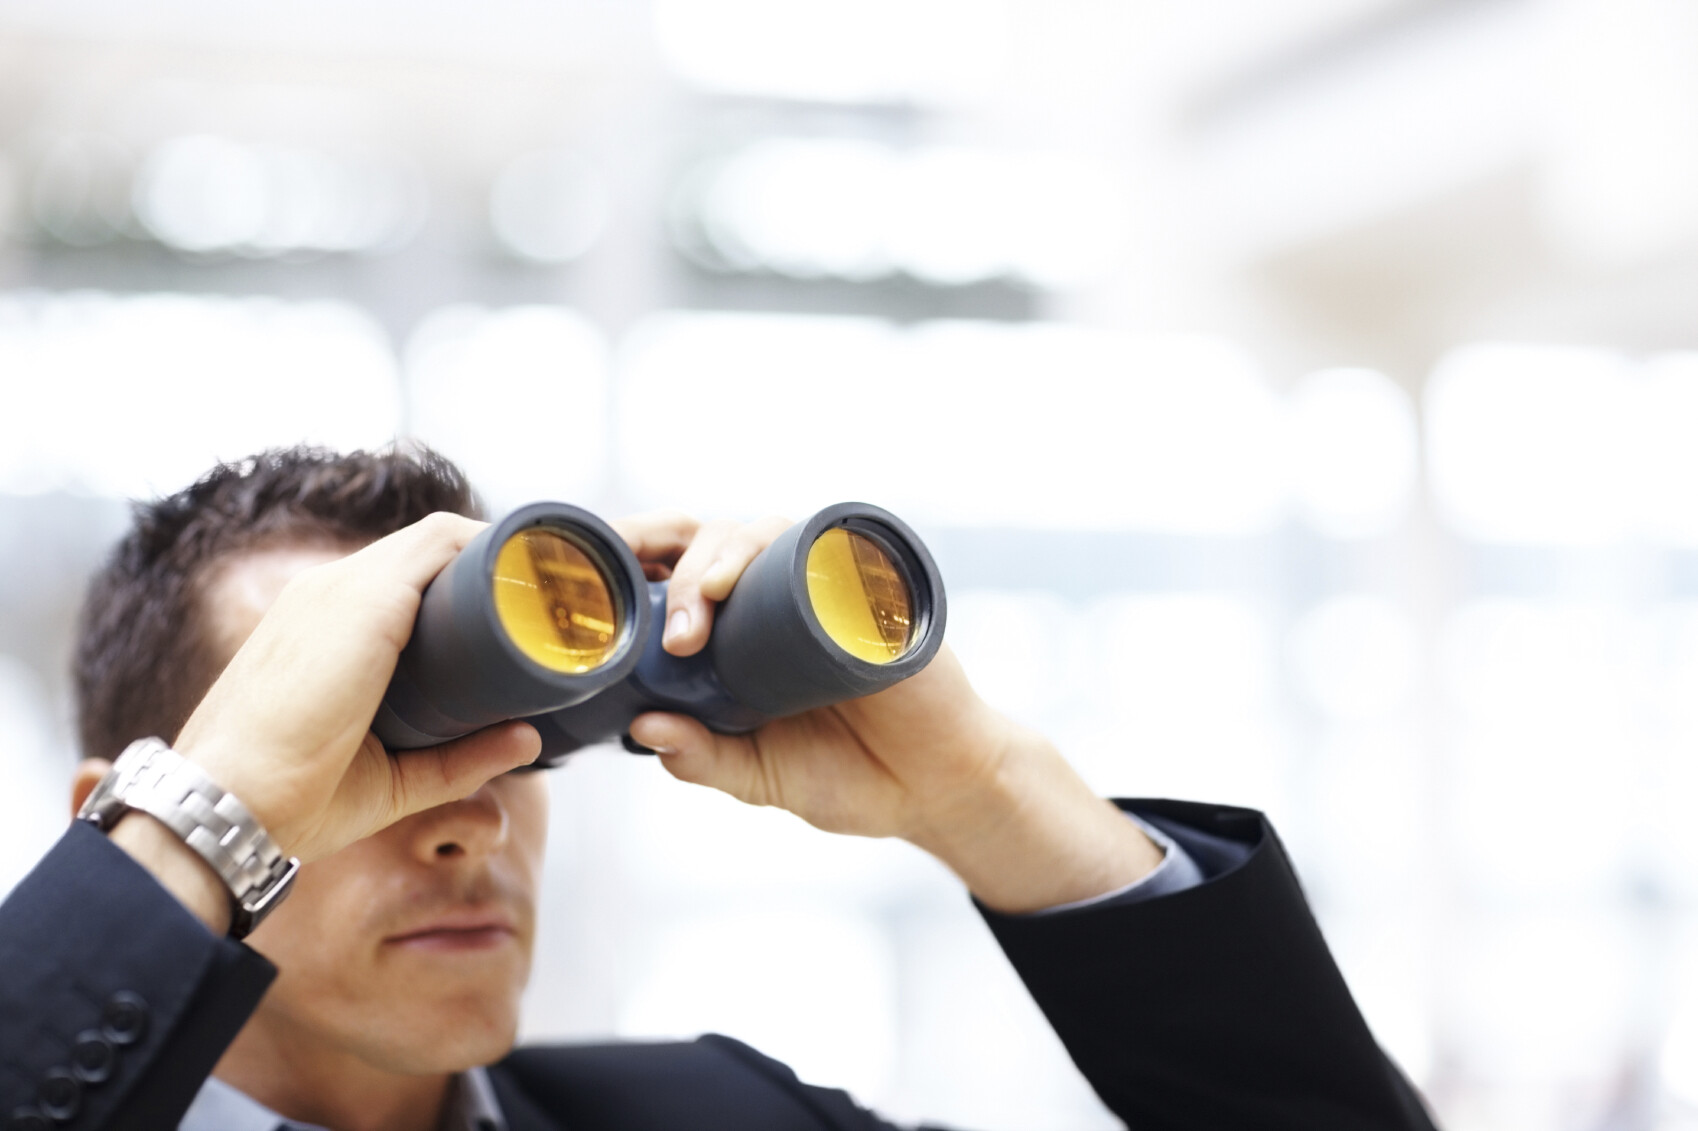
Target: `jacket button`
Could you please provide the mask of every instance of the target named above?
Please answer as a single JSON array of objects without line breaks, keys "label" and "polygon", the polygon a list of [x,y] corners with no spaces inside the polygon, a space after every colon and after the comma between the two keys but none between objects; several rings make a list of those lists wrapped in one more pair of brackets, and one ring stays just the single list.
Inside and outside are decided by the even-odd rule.
[{"label": "jacket button", "polygon": [[39,1091],[38,1101],[40,1109],[58,1123],[65,1123],[74,1119],[80,1109],[82,1085],[68,1069],[56,1068],[46,1073]]},{"label": "jacket button", "polygon": [[110,1078],[117,1058],[116,1048],[112,1042],[99,1031],[90,1029],[77,1034],[71,1053],[71,1068],[76,1077],[86,1084],[100,1084]]},{"label": "jacket button", "polygon": [[102,1032],[112,1043],[120,1047],[132,1045],[141,1039],[145,1033],[147,1025],[148,1005],[139,995],[129,991],[119,991],[111,996],[104,1010]]},{"label": "jacket button", "polygon": [[6,1125],[7,1131],[53,1131],[47,1118],[33,1108],[23,1107],[13,1111]]}]

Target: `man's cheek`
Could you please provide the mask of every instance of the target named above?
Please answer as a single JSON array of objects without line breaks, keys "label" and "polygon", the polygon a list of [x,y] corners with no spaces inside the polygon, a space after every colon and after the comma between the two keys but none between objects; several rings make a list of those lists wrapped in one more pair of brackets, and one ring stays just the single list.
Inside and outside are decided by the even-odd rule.
[{"label": "man's cheek", "polygon": [[[324,881],[330,877],[311,877],[309,882],[301,884],[297,891],[248,937],[247,943],[280,969],[280,977],[305,975],[309,971],[346,971],[361,964],[358,952],[375,950],[378,940],[367,940],[365,947],[360,945],[363,919],[358,907],[359,900],[343,898],[352,894]],[[301,878],[307,881],[309,869],[303,869]]]}]

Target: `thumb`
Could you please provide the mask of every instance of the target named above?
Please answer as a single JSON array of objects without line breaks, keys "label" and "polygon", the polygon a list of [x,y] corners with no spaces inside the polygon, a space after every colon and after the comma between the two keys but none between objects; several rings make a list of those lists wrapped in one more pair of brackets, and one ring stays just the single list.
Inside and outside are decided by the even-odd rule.
[{"label": "thumb", "polygon": [[515,721],[490,727],[437,746],[419,750],[399,752],[389,758],[392,768],[392,820],[465,798],[493,778],[534,761],[540,751],[541,741],[537,731],[527,723]]},{"label": "thumb", "polygon": [[758,749],[751,737],[743,735],[716,735],[692,717],[665,713],[650,713],[638,717],[630,724],[630,734],[635,741],[654,750],[669,773],[680,780],[717,789],[749,804],[766,805],[773,803]]}]

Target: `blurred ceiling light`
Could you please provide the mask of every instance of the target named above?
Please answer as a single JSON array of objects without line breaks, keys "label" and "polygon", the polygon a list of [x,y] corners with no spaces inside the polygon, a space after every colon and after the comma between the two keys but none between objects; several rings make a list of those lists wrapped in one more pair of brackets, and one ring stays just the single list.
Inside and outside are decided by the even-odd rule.
[{"label": "blurred ceiling light", "polygon": [[1408,702],[1419,666],[1416,630],[1408,614],[1384,597],[1355,594],[1331,598],[1304,613],[1291,629],[1289,647],[1295,682],[1312,702],[1334,720],[1366,720],[1390,715]]},{"label": "blurred ceiling light", "polygon": [[259,237],[267,219],[265,172],[257,155],[249,148],[224,139],[207,136],[186,136],[167,142],[153,152],[140,170],[135,191],[135,207],[142,224],[159,240],[183,251],[206,252],[231,249],[251,243]]},{"label": "blurred ceiling light", "polygon": [[331,244],[331,250],[343,249],[372,254],[386,254],[401,250],[413,241],[429,217],[429,200],[425,179],[411,162],[367,154],[344,166],[344,172],[353,176],[357,190],[346,218],[344,242],[339,247]]},{"label": "blurred ceiling light", "polygon": [[228,241],[236,244],[245,243],[261,254],[277,254],[295,248],[319,248],[338,244],[337,202],[348,189],[334,163],[318,153],[267,147],[254,152],[269,199],[256,227],[245,240]]},{"label": "blurred ceiling light", "polygon": [[1018,273],[1007,234],[1019,220],[1006,193],[1009,184],[1004,178],[1010,163],[984,151],[954,147],[925,149],[909,155],[902,165],[895,197],[902,203],[894,218],[894,230],[885,237],[892,242],[892,258],[913,276],[941,286],[967,284]]},{"label": "blurred ceiling light", "polygon": [[459,462],[493,506],[500,508],[542,498],[584,499],[603,485],[608,451],[609,350],[603,333],[579,314],[562,308],[535,306],[496,311],[457,305],[432,312],[413,332],[405,350],[408,432]]},{"label": "blurred ceiling light", "polygon": [[[1644,952],[1635,948],[1634,921],[1576,901],[1528,907],[1526,899],[1487,903],[1448,926],[1454,945],[1443,946],[1445,1051],[1488,1080],[1513,1081],[1531,1095],[1519,1104],[1486,1105],[1487,1114],[1477,1126],[1608,1126],[1611,1121],[1599,1101],[1618,1094],[1621,1066],[1645,1045],[1649,1034],[1636,1029],[1637,981],[1644,977]],[[1535,836],[1539,872],[1558,874],[1587,852],[1568,853],[1559,868],[1551,862],[1547,832]],[[1512,1112],[1503,1123],[1494,1117],[1498,1111]],[[1587,835],[1588,847],[1597,845],[1597,836]],[[1513,809],[1526,810],[1525,803],[1509,802]]]},{"label": "blurred ceiling light", "polygon": [[[1513,899],[1575,908],[1607,902],[1646,877],[1644,849],[1654,819],[1643,784],[1648,757],[1644,736],[1624,719],[1576,720],[1548,714],[1534,714],[1521,718],[1488,719],[1459,729],[1449,744],[1440,799],[1446,843],[1470,865],[1458,883],[1479,907]],[[1552,866],[1548,840],[1551,828],[1585,828],[1588,850],[1567,855],[1560,868]]]},{"label": "blurred ceiling light", "polygon": [[1101,651],[1102,673],[1114,693],[1109,700],[1128,713],[1190,719],[1259,714],[1271,704],[1274,672],[1272,638],[1264,614],[1240,597],[1199,593],[1168,593],[1116,597],[1092,610],[1091,623]]},{"label": "blurred ceiling light", "polygon": [[[1033,725],[1042,725],[1044,715],[1066,699],[1076,680],[1068,662],[1080,647],[1082,633],[1088,629],[1082,618],[1050,591],[967,591],[948,594],[948,633],[951,647],[973,675],[973,687],[988,703]],[[1022,642],[1017,649],[1008,646],[1011,639]]]},{"label": "blurred ceiling light", "polygon": [[[1437,674],[1448,699],[1460,708],[1460,721],[1446,773],[1447,837],[1470,863],[1465,884],[1483,898],[1528,897],[1570,901],[1608,898],[1626,883],[1650,820],[1643,791],[1650,751],[1639,708],[1651,683],[1646,664],[1648,638],[1639,622],[1620,607],[1499,599],[1466,603],[1445,619],[1436,648]],[[1586,827],[1589,851],[1571,855],[1560,869],[1550,868],[1546,836],[1553,827]]]},{"label": "blurred ceiling light", "polygon": [[1295,495],[1306,521],[1321,533],[1338,538],[1357,538],[1387,533],[1398,526],[1407,514],[1418,480],[1418,441],[1414,407],[1410,395],[1384,374],[1367,369],[1335,369],[1314,373],[1300,380],[1290,396]]},{"label": "blurred ceiling light", "polygon": [[1222,537],[1259,534],[1276,524],[1284,507],[1286,475],[1275,401],[1257,369],[1240,350],[1205,339],[1136,338],[1043,324],[932,323],[905,334],[874,320],[767,315],[674,313],[652,317],[634,330],[621,355],[619,423],[620,474],[644,503],[760,513],[776,509],[802,513],[839,498],[866,497],[919,522],[972,526],[1151,531]]},{"label": "blurred ceiling light", "polygon": [[[1385,21],[1383,33],[1352,36],[1318,57],[1295,52],[1273,81],[1242,84],[1233,100],[1212,111],[1195,135],[1196,191],[1206,199],[1207,215],[1217,219],[1222,248],[1238,255],[1296,245],[1359,226],[1524,164],[1541,143],[1545,108],[1539,98],[1547,84],[1539,67],[1543,7],[1516,3],[1405,5],[1411,18]],[[1283,7],[1271,19],[1291,20]]]},{"label": "blurred ceiling light", "polygon": [[502,246],[516,257],[538,263],[559,264],[578,258],[594,244],[606,223],[607,195],[603,181],[580,155],[555,150],[527,153],[511,161],[498,176],[490,192],[489,217],[492,229]]},{"label": "blurred ceiling light", "polygon": [[292,253],[382,252],[394,249],[409,241],[423,221],[427,205],[419,178],[390,163],[362,156],[341,156],[274,145],[249,145],[214,136],[194,135],[167,140],[150,154],[136,177],[133,193],[135,212],[147,231],[163,243],[186,252],[270,256]]},{"label": "blurred ceiling light", "polygon": [[128,159],[116,142],[98,135],[81,134],[56,136],[41,154],[36,165],[30,199],[32,216],[37,227],[55,240],[74,247],[92,247],[112,241],[123,232],[130,218],[126,192],[130,170]]},{"label": "blurred ceiling light", "polygon": [[1647,639],[1628,615],[1614,606],[1563,605],[1494,597],[1465,603],[1446,619],[1437,647],[1438,673],[1447,695],[1468,717],[1509,722],[1554,716],[1573,722],[1615,718],[1626,714],[1650,683],[1645,665]]},{"label": "blurred ceiling light", "polygon": [[1652,358],[1645,366],[1638,417],[1634,423],[1640,475],[1636,495],[1643,502],[1642,527],[1651,538],[1690,549],[1698,549],[1698,353],[1678,353]]},{"label": "blurred ceiling light", "polygon": [[941,146],[903,153],[880,143],[849,139],[766,140],[697,168],[681,184],[673,207],[674,239],[680,250],[714,268],[742,271],[768,270],[799,278],[877,279],[901,270],[935,285],[958,285],[1009,277],[1056,289],[1087,283],[1113,266],[1124,253],[1129,234],[1126,194],[1115,178],[1095,163],[1061,152],[1009,153]]},{"label": "blurred ceiling light", "polygon": [[894,261],[916,277],[944,286],[1006,276],[1051,289],[1063,289],[1096,280],[1125,253],[1129,232],[1127,191],[1097,163],[1064,152],[996,152],[959,148],[933,148],[916,151],[899,167],[894,230],[889,233]]},{"label": "blurred ceiling light", "polygon": [[888,275],[893,268],[885,242],[897,204],[893,154],[884,145],[854,140],[829,139],[809,141],[763,141],[713,166],[707,180],[700,184],[699,215],[708,243],[726,266],[747,270],[765,268],[798,278],[828,276],[861,280]]},{"label": "blurred ceiling light", "polygon": [[394,359],[382,330],[363,312],[335,302],[289,303],[158,294],[118,298],[103,294],[49,295],[36,293],[0,300],[0,492],[29,494],[61,490],[141,498],[179,489],[219,460],[239,459],[266,447],[311,442],[346,450],[386,443],[398,430],[400,402]]},{"label": "blurred ceiling light", "polygon": [[736,95],[847,103],[956,103],[977,101],[993,93],[1008,66],[1013,44],[1013,5],[1011,0],[657,0],[653,8],[653,27],[663,57],[680,77],[704,89]]},{"label": "blurred ceiling light", "polygon": [[1003,171],[1001,191],[1005,206],[1004,223],[1015,273],[1036,285],[1052,289],[1064,289],[1092,282],[1109,273],[1124,257],[1131,241],[1131,203],[1127,186],[1101,165],[1070,153],[1050,152],[1012,155]]},{"label": "blurred ceiling light", "polygon": [[1614,0],[1607,4],[1568,3],[1553,6],[1547,40],[1559,82],[1547,83],[1552,103],[1546,126],[1547,143],[1539,183],[1542,217],[1551,236],[1567,252],[1607,265],[1661,258],[1698,244],[1698,59],[1698,8],[1685,0]]},{"label": "blurred ceiling light", "polygon": [[1425,400],[1428,475],[1440,516],[1462,536],[1489,542],[1582,545],[1606,544],[1625,535],[1632,527],[1634,443],[1629,432],[1632,387],[1626,358],[1612,352],[1581,348],[1481,344],[1456,350],[1442,358],[1428,383]]},{"label": "blurred ceiling light", "polygon": [[[1400,720],[1356,721],[1332,716],[1310,749],[1306,767],[1309,829],[1300,835],[1314,839],[1299,852],[1308,871],[1329,894],[1322,902],[1335,908],[1352,904],[1399,916],[1423,917],[1407,898],[1431,864],[1423,849],[1428,839],[1425,822],[1433,808],[1433,775],[1430,753]],[[1415,948],[1430,946],[1430,940],[1415,937],[1408,940]]]},{"label": "blurred ceiling light", "polygon": [[[1089,700],[1111,705],[1112,759],[1093,768],[1092,786],[1116,790],[1150,788],[1153,796],[1211,796],[1285,811],[1292,779],[1289,754],[1274,707],[1274,660],[1272,636],[1264,613],[1241,597],[1204,593],[1145,593],[1115,597],[1098,603],[1086,612],[1093,648]],[[1160,751],[1159,758],[1127,758],[1127,751]]]},{"label": "blurred ceiling light", "polygon": [[1258,366],[1240,348],[1203,337],[1121,335],[1053,324],[924,323],[910,332],[903,357],[903,400],[913,417],[933,427],[930,451],[908,457],[916,470],[929,465],[931,474],[910,482],[919,504],[939,521],[965,525],[1144,531],[1211,537],[1245,537],[1267,532],[1283,517],[1289,476],[1277,402]]},{"label": "blurred ceiling light", "polygon": [[860,497],[898,511],[911,495],[901,484],[931,464],[932,442],[915,443],[920,420],[911,410],[893,361],[892,329],[872,319],[672,312],[650,316],[636,325],[620,345],[616,449],[621,486],[641,505],[676,506],[704,513],[805,515],[830,502]]}]

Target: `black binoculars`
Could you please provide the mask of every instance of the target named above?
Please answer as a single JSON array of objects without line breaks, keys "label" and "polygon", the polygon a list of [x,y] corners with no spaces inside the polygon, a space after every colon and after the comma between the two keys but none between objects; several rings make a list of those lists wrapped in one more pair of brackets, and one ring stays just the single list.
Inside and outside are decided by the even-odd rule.
[{"label": "black binoculars", "polygon": [[920,539],[893,514],[862,503],[838,503],[787,529],[752,561],[716,614],[708,645],[693,657],[676,657],[662,650],[666,581],[648,582],[634,554],[604,521],[576,506],[545,502],[519,508],[478,534],[426,588],[416,622],[372,727],[390,751],[428,747],[507,719],[525,718],[543,737],[537,766],[552,766],[580,747],[624,736],[636,715],[653,710],[687,713],[721,734],[746,733],[772,719],[870,694],[921,671],[942,644],[946,599],[936,566]]}]

